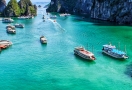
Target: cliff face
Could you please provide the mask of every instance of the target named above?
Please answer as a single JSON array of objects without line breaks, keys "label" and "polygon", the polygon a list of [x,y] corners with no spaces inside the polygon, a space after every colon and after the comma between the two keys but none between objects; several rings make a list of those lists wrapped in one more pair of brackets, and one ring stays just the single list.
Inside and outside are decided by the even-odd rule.
[{"label": "cliff face", "polygon": [[4,15],[7,16],[19,16],[20,14],[20,9],[16,0],[10,0],[7,6],[4,11]]},{"label": "cliff face", "polygon": [[6,6],[6,1],[4,0],[0,0],[0,13],[2,13]]},{"label": "cliff face", "polygon": [[51,2],[49,8],[47,8],[47,11],[50,12],[68,12],[72,13],[73,12],[73,8],[74,8],[77,2],[76,0],[51,0]]},{"label": "cliff face", "polygon": [[29,0],[20,0],[18,3],[17,0],[10,0],[3,13],[4,16],[9,17],[15,17],[16,16],[17,17],[23,15],[27,16],[28,15],[32,15],[36,16],[37,14],[37,7],[34,5],[31,4],[33,3]]},{"label": "cliff face", "polygon": [[32,15],[36,16],[37,14],[37,6],[32,4],[33,3],[29,0],[20,0],[18,3],[20,7],[21,11],[21,15]]},{"label": "cliff face", "polygon": [[48,7],[47,12],[65,12],[69,13],[80,14],[88,16],[92,18],[104,20],[112,21],[116,22],[120,24],[132,24],[132,0],[51,0],[51,2],[49,8]]}]

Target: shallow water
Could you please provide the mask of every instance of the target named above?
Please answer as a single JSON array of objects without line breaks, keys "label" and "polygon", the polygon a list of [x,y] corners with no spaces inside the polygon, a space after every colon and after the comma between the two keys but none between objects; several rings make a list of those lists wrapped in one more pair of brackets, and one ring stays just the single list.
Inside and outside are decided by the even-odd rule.
[{"label": "shallow water", "polygon": [[[6,29],[5,28],[7,24],[0,22],[1,29],[0,30],[0,39],[6,39],[12,41],[13,45],[9,48],[1,52],[0,57],[0,90],[16,90],[20,89],[27,90],[48,90],[46,89],[53,90],[89,90],[87,89],[94,90],[131,90],[132,86],[132,81],[130,77],[125,73],[127,69],[127,65],[131,65],[132,49],[132,26],[118,26],[115,24],[94,20],[87,19],[83,20],[81,17],[72,15],[68,17],[57,17],[56,22],[50,19],[46,19],[50,16],[46,15],[45,10],[39,7],[38,11],[38,15],[34,19],[24,20],[19,20],[14,18],[15,22],[12,24],[19,23],[24,23],[26,27],[22,29],[16,28],[16,35],[11,35],[6,33]],[[102,54],[101,50],[103,44],[106,44],[110,42],[118,47],[118,43],[120,42],[120,49],[124,51],[124,45],[126,45],[128,54],[130,58],[126,60],[118,60],[110,57],[106,55]],[[73,51],[75,46],[83,46],[91,51],[92,51],[92,46],[95,47],[93,51],[97,59],[97,60],[93,62],[85,60],[79,57],[74,55]],[[44,35],[48,41],[47,45],[42,45],[39,40],[41,35]],[[43,22],[42,17],[44,13],[46,16],[45,22]]]}]

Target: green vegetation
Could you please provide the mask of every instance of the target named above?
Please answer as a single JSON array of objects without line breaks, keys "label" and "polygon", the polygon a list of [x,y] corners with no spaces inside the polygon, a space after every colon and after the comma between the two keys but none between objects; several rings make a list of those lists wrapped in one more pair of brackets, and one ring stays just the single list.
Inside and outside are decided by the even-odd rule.
[{"label": "green vegetation", "polygon": [[17,1],[18,0],[10,0],[6,8],[5,7],[4,15],[7,16],[20,16],[21,12],[20,14],[20,9],[18,4]]},{"label": "green vegetation", "polygon": [[26,15],[24,16],[28,15],[32,15],[36,16],[37,12],[37,7],[34,5],[31,4],[33,3],[29,0],[20,0],[18,3],[17,0],[10,0],[3,13],[4,16],[11,17],[17,17],[22,15]]},{"label": "green vegetation", "polygon": [[21,16],[22,15],[34,15],[35,16],[37,12],[37,8],[34,4],[33,6],[30,0],[20,0],[18,3],[20,7]]}]

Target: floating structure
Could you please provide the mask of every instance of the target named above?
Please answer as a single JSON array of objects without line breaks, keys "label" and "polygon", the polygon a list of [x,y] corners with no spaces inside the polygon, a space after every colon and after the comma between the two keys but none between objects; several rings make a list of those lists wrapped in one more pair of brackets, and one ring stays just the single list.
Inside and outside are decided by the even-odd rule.
[{"label": "floating structure", "polygon": [[12,42],[11,42],[7,40],[0,40],[0,51],[3,49],[5,49],[12,45]]},{"label": "floating structure", "polygon": [[119,59],[127,59],[128,58],[127,54],[123,51],[117,49],[114,45],[108,44],[104,45],[103,46],[102,52],[112,57]]},{"label": "floating structure", "polygon": [[10,18],[3,18],[2,21],[4,23],[10,23],[14,22],[14,20]]},{"label": "floating structure", "polygon": [[31,19],[35,17],[33,16],[21,16],[19,17],[17,18],[22,20],[25,19]]},{"label": "floating structure", "polygon": [[6,27],[6,29],[11,28],[11,29],[15,29],[15,26],[14,26],[10,24],[9,23]]},{"label": "floating structure", "polygon": [[58,17],[55,15],[50,15],[50,19],[56,19]]},{"label": "floating structure", "polygon": [[7,40],[0,40],[0,45],[10,45],[8,46],[12,45],[12,42]]},{"label": "floating structure", "polygon": [[43,36],[40,37],[40,41],[42,44],[46,44],[47,43],[47,39]]},{"label": "floating structure", "polygon": [[1,45],[0,43],[0,50],[5,49],[9,47],[9,45]]},{"label": "floating structure", "polygon": [[12,34],[16,34],[16,30],[11,28],[7,28],[7,33]]},{"label": "floating structure", "polygon": [[65,14],[61,14],[59,15],[63,17],[64,15],[64,17],[69,16],[72,14],[63,13]]},{"label": "floating structure", "polygon": [[24,25],[22,24],[15,24],[14,26],[17,28],[24,28]]},{"label": "floating structure", "polygon": [[45,19],[45,16],[43,15],[42,19]]},{"label": "floating structure", "polygon": [[90,60],[95,60],[96,59],[93,53],[89,51],[85,50],[85,48],[81,47],[76,47],[74,50],[74,54],[75,54],[85,59]]}]

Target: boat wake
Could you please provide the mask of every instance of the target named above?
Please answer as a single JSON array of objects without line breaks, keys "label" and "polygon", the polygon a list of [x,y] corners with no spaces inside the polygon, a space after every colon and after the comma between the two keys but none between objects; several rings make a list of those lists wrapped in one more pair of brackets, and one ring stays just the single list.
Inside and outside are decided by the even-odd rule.
[{"label": "boat wake", "polygon": [[57,31],[58,30],[62,32],[65,32],[65,29],[61,27],[61,25],[54,20],[50,19],[48,20],[51,21],[54,25]]}]

